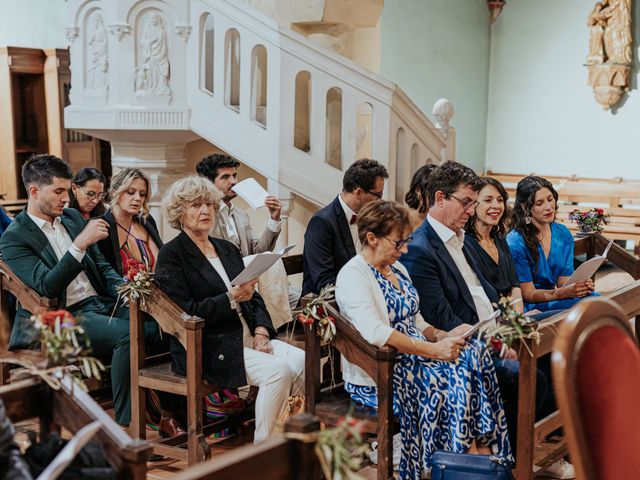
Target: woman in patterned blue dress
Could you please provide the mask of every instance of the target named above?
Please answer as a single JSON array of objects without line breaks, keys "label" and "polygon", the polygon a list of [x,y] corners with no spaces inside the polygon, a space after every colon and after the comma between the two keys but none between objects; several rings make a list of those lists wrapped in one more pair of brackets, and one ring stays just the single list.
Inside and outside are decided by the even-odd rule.
[{"label": "woman in patterned blue dress", "polygon": [[[400,479],[418,480],[431,469],[431,455],[438,449],[461,453],[476,449],[480,453],[491,453],[506,456],[511,455],[504,412],[491,356],[481,343],[476,342],[466,343],[458,336],[469,326],[462,326],[447,333],[426,324],[419,313],[419,299],[405,268],[397,261],[410,239],[409,210],[393,202],[378,201],[366,205],[359,213],[357,222],[362,251],[345,265],[337,277],[336,298],[341,311],[354,325],[367,341],[379,347],[392,346],[398,350],[393,376],[394,408],[400,418],[401,442]],[[375,408],[375,383],[364,371],[343,359],[343,376],[346,388],[353,400]]]}]

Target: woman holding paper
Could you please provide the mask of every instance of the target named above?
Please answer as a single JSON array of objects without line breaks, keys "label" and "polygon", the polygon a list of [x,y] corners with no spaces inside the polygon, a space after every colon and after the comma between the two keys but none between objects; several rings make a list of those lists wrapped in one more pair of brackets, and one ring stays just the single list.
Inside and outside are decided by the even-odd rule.
[{"label": "woman holding paper", "polygon": [[[506,422],[491,355],[480,342],[472,341],[468,344],[460,336],[469,326],[463,325],[447,333],[428,325],[420,315],[418,295],[405,268],[398,260],[411,240],[410,213],[407,208],[393,202],[377,201],[368,204],[360,210],[357,221],[358,235],[362,245],[361,253],[352,258],[338,273],[336,288],[336,299],[341,311],[369,343],[379,347],[392,346],[399,352],[393,371],[394,409],[400,417],[401,433],[400,479],[418,479],[431,468],[431,455],[438,449],[462,453],[476,446],[479,453],[510,455]],[[342,367],[345,387],[354,402],[377,408],[377,385],[363,370],[343,359]]]},{"label": "woman holding paper", "polygon": [[[165,292],[188,314],[197,316],[205,320],[203,335],[203,372],[206,379],[224,388],[237,388],[248,384],[260,387],[255,406],[256,422],[254,442],[258,442],[275,432],[279,419],[286,409],[289,396],[303,393],[304,351],[274,339],[276,333],[262,299],[254,288],[256,280],[239,285],[231,285],[230,279],[237,277],[244,268],[241,253],[230,241],[209,237],[220,202],[220,193],[209,180],[194,175],[177,181],[170,188],[163,200],[163,209],[170,225],[182,233],[162,247],[158,256],[155,277],[157,285]],[[179,374],[186,374],[186,358],[184,349],[177,340],[170,338],[170,348],[172,356],[172,369]],[[253,348],[243,348],[243,321],[254,337]]]},{"label": "woman holding paper", "polygon": [[555,222],[558,195],[550,181],[536,176],[527,176],[518,183],[512,221],[512,230],[507,236],[507,242],[513,256],[525,304],[525,311],[536,309],[542,311],[569,308],[582,298],[594,294],[594,283],[590,280],[564,285],[574,271],[573,263],[574,255],[574,238],[566,226]]}]

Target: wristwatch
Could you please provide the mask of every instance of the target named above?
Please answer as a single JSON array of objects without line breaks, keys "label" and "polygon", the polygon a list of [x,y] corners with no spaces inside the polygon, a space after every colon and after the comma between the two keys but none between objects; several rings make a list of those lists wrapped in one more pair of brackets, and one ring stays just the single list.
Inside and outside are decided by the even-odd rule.
[{"label": "wristwatch", "polygon": [[237,310],[237,303],[234,298],[232,294],[228,290],[227,294],[230,304],[231,309],[233,310]]}]

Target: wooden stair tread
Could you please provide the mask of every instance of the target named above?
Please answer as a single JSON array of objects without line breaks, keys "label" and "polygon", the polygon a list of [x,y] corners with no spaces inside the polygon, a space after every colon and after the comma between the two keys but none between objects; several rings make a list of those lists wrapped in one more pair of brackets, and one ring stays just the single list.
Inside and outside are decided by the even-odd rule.
[{"label": "wooden stair tread", "polygon": [[[364,422],[364,426],[363,430],[368,433],[376,434],[378,426],[378,419],[376,410],[360,405],[354,404],[346,392],[335,392],[327,395],[323,395],[323,400],[316,404],[316,415],[322,423],[326,423],[335,425],[340,418],[350,413],[353,418]],[[399,419],[395,416],[393,420],[394,428],[394,432],[399,432]]]}]

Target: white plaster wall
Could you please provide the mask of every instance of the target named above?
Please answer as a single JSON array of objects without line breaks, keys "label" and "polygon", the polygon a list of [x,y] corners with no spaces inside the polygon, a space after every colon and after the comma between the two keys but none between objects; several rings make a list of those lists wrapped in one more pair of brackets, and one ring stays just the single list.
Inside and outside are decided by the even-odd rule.
[{"label": "white plaster wall", "polygon": [[[637,87],[638,67],[632,74],[633,88],[624,103],[614,112],[606,112],[594,100],[591,89],[587,84],[587,68],[583,66],[588,50],[587,17],[595,1],[510,0],[493,28],[491,58],[486,166],[496,172],[531,173],[601,177],[619,176],[640,180],[640,164],[637,160],[637,141],[640,122],[640,97]],[[634,9],[635,41],[640,40],[640,19],[637,1]],[[637,47],[633,53],[638,60]]]},{"label": "white plaster wall", "polygon": [[32,48],[67,48],[68,44],[64,29],[67,24],[65,0],[0,0],[0,45],[5,46],[27,47]]},{"label": "white plaster wall", "polygon": [[455,111],[452,124],[456,129],[456,159],[479,171],[483,169],[485,149],[488,81],[489,75],[489,15],[485,0],[386,0],[381,18],[381,58],[380,75],[398,84],[411,99],[430,117],[435,100],[444,97],[453,103]]}]

